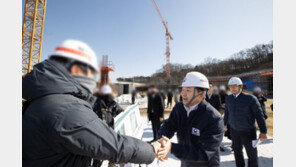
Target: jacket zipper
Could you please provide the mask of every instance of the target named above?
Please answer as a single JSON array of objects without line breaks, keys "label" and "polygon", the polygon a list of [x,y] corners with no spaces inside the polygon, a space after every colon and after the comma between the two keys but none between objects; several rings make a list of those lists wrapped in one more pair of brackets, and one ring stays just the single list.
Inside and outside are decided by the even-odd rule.
[{"label": "jacket zipper", "polygon": [[234,98],[234,115],[235,127],[237,127],[237,120],[236,116],[237,116],[236,103],[236,98]]}]

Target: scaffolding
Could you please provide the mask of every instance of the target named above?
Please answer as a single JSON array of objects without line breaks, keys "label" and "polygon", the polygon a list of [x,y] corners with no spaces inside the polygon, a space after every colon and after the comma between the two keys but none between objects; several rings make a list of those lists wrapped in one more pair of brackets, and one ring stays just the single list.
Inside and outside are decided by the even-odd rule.
[{"label": "scaffolding", "polygon": [[110,71],[114,72],[114,64],[110,61],[108,59],[108,55],[103,55],[103,60],[101,64],[101,72],[100,87],[101,87],[106,84],[109,84],[109,73]]}]

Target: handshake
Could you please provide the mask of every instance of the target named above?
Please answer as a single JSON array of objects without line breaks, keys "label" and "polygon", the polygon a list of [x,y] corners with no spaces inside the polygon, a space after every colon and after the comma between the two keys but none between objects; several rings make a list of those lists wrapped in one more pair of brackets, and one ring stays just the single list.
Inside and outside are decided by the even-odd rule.
[{"label": "handshake", "polygon": [[161,161],[163,162],[168,159],[167,156],[168,154],[171,150],[171,143],[169,139],[167,137],[163,136],[161,136],[163,137],[153,143],[152,144],[154,148],[156,154],[156,158],[157,158]]}]

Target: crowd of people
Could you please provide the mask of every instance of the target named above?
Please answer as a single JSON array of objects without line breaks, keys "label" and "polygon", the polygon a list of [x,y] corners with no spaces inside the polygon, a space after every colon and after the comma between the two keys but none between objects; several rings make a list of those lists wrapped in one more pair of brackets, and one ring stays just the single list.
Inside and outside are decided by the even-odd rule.
[{"label": "crowd of people", "polygon": [[[207,78],[203,74],[196,72],[189,72],[183,81],[181,94],[180,103],[176,103],[168,119],[163,122],[161,126],[153,126],[163,120],[164,104],[159,102],[163,101],[161,93],[154,85],[150,85],[148,92],[148,118],[151,112],[151,106],[155,106],[159,109],[154,111],[154,115],[158,115],[155,119],[151,119],[154,138],[151,142],[155,141],[162,136],[170,139],[176,131],[177,135],[178,143],[171,144],[169,148],[174,150],[168,150],[182,161],[182,166],[219,166],[219,151],[226,151],[221,145],[223,134],[233,141],[231,146],[235,157],[237,167],[241,167],[245,166],[242,150],[243,146],[245,147],[249,158],[248,163],[249,167],[258,166],[258,161],[257,148],[252,147],[252,140],[256,140],[257,136],[255,122],[256,120],[260,131],[259,137],[261,141],[267,140],[267,130],[265,121],[268,117],[264,103],[267,99],[264,96],[262,90],[258,87],[254,88],[253,95],[243,92],[243,84],[240,78],[236,77],[232,77],[229,81],[228,86],[228,92],[224,84],[219,87],[209,84]],[[202,157],[207,157],[208,161],[203,165]],[[217,115],[216,122],[208,121]],[[206,154],[213,150],[211,158]],[[202,81],[206,81],[206,84],[201,85]],[[211,107],[201,107],[206,104]],[[222,120],[222,123],[218,123],[218,120]],[[207,123],[202,123],[207,119]],[[178,97],[177,93],[173,96]],[[191,115],[190,112],[196,113]],[[197,141],[195,136],[198,136]],[[153,98],[153,96],[158,98]]]},{"label": "crowd of people", "polygon": [[[229,93],[223,84],[219,88],[209,83],[208,78],[203,74],[195,71],[187,73],[181,85],[180,98],[178,90],[174,92],[169,88],[165,96],[165,91],[159,91],[156,85],[150,84],[148,90],[148,98],[147,115],[152,124],[153,140],[148,143],[135,138],[119,134],[114,131],[114,118],[124,110],[115,102],[110,85],[104,85],[98,91],[95,77],[99,72],[95,53],[88,45],[83,42],[75,40],[66,40],[50,55],[48,59],[34,66],[33,70],[23,78],[23,97],[25,101],[23,105],[22,128],[22,145],[23,149],[22,160],[23,167],[46,166],[96,167],[101,166],[103,160],[109,160],[108,166],[114,166],[125,163],[150,164],[156,158],[162,161],[168,160],[167,155],[171,153],[181,160],[181,167],[220,167],[220,151],[224,151],[221,145],[224,134],[232,139],[232,146],[237,167],[245,167],[242,148],[245,147],[248,157],[248,167],[258,167],[258,157],[257,148],[252,147],[252,141],[257,139],[256,127],[255,122],[257,122],[260,132],[259,137],[262,142],[267,139],[267,129],[265,121],[267,117],[264,103],[266,100],[260,88],[256,88],[253,95],[243,92],[243,84],[239,77],[232,77],[228,83]],[[168,119],[164,120],[164,111],[166,107],[173,108]],[[176,134],[178,142],[174,143],[169,140]],[[135,103],[136,92],[132,91],[132,103]],[[175,103],[173,107],[173,98]]]}]

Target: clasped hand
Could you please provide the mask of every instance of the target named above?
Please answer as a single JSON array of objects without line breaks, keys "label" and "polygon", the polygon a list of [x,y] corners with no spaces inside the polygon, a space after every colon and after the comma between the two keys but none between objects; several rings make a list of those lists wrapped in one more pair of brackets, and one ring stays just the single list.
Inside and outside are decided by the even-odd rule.
[{"label": "clasped hand", "polygon": [[161,138],[152,144],[153,145],[155,150],[156,156],[159,160],[163,162],[164,161],[168,159],[167,156],[170,153],[171,149],[171,143],[169,139],[167,137],[163,136],[161,137],[163,138]]}]

